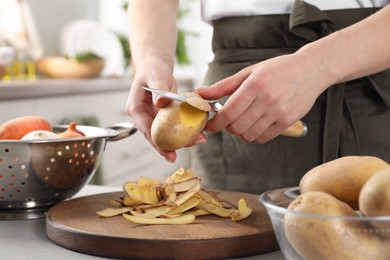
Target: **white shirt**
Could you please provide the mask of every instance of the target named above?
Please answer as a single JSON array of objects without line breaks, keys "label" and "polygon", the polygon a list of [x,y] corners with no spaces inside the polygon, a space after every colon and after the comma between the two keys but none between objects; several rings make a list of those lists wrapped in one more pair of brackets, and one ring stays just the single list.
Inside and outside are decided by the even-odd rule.
[{"label": "white shirt", "polygon": [[[294,0],[202,0],[202,19],[207,22],[224,17],[257,15],[274,14],[283,14],[290,13],[294,2]],[[305,0],[305,2],[316,6],[322,10],[329,10],[346,9],[359,8],[382,7],[389,3],[390,0]]]}]

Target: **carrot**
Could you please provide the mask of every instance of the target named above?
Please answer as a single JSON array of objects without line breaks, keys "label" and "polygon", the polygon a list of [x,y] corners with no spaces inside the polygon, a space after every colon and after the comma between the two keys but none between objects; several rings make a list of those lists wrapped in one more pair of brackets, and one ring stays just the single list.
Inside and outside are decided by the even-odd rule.
[{"label": "carrot", "polygon": [[66,138],[81,137],[86,135],[76,129],[77,123],[75,122],[71,122],[69,125],[68,129],[63,132],[58,134],[61,138]]},{"label": "carrot", "polygon": [[38,130],[43,130],[52,131],[52,127],[50,123],[44,118],[39,116],[31,115],[15,118],[7,121],[0,126],[0,140],[7,140],[12,139],[10,140],[21,139],[25,135],[33,131]]}]

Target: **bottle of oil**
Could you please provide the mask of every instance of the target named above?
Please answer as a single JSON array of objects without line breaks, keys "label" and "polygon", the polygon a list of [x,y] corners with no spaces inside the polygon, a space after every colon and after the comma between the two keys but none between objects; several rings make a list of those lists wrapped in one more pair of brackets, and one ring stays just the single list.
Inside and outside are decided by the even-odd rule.
[{"label": "bottle of oil", "polygon": [[1,69],[0,76],[0,80],[4,81],[8,81],[11,80],[12,72],[12,64],[14,59],[15,53],[14,48],[13,48],[9,46],[0,46],[0,71]]},{"label": "bottle of oil", "polygon": [[23,32],[19,34],[16,58],[13,64],[12,69],[13,74],[12,78],[19,80],[36,80],[36,65],[35,61],[32,56],[28,37],[28,33]]}]

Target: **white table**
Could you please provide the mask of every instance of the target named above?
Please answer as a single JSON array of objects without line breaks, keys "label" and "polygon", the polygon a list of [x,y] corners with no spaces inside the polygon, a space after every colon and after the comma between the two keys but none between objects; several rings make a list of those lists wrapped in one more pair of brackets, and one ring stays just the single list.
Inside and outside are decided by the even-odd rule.
[{"label": "white table", "polygon": [[[45,228],[45,219],[37,219],[33,220],[0,220],[0,259],[25,260],[35,259],[44,260],[68,260],[72,259],[76,260],[99,259],[107,259],[104,258],[88,255],[70,250],[57,245],[47,238]],[[100,193],[118,191],[123,189],[119,187],[111,187],[91,185],[88,185],[75,196],[77,197]],[[249,257],[240,259],[247,260],[280,260],[284,258],[280,251],[272,253]]]}]

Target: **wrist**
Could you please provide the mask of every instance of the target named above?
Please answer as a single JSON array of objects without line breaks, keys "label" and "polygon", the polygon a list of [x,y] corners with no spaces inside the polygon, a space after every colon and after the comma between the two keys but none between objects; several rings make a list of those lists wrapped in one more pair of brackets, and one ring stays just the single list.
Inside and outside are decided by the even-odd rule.
[{"label": "wrist", "polygon": [[328,88],[333,85],[341,82],[344,80],[342,66],[340,66],[341,62],[342,56],[338,54],[336,50],[339,48],[339,43],[337,40],[337,38],[332,35],[315,42],[306,45],[297,51],[296,54],[302,56],[302,59],[306,61],[306,65],[311,73],[311,78],[313,79],[313,83],[317,85],[320,92],[324,91]]},{"label": "wrist", "polygon": [[165,58],[160,56],[152,55],[144,55],[142,59],[134,59],[133,62],[134,60],[133,66],[134,66],[139,70],[146,71],[144,72],[150,73],[155,70],[161,71],[165,71],[165,73],[168,73],[173,74],[174,65],[174,61],[171,60],[173,59]]}]

